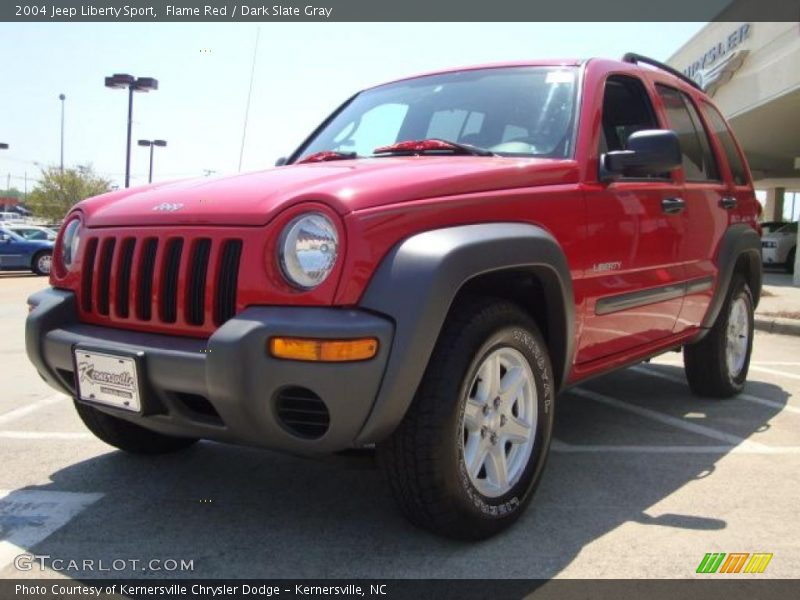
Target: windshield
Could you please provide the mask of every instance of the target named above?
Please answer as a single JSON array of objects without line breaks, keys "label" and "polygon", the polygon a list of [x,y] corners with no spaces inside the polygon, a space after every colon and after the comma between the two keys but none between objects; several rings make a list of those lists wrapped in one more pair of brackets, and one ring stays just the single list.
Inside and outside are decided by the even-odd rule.
[{"label": "windshield", "polygon": [[330,151],[370,157],[376,148],[408,140],[438,139],[484,148],[498,155],[567,158],[572,154],[572,137],[575,115],[577,69],[569,67],[512,67],[473,70],[421,77],[382,86],[362,92],[353,99],[294,156],[295,162],[318,152]]},{"label": "windshield", "polygon": [[0,235],[4,235],[11,239],[15,241],[25,241],[22,237],[16,233],[8,229],[4,228],[0,228]]},{"label": "windshield", "polygon": [[11,230],[28,240],[54,240],[57,236],[56,232],[48,229],[28,228],[14,228]]}]

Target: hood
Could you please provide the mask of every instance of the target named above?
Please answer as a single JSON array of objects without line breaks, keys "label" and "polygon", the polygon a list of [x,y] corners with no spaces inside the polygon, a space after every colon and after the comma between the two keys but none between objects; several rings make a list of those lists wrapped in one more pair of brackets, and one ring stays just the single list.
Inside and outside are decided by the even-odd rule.
[{"label": "hood", "polygon": [[388,204],[437,197],[515,188],[578,182],[577,163],[571,160],[460,156],[417,156],[358,159],[294,165],[224,178],[187,180],[117,191],[83,201],[80,205],[89,227],[163,225],[264,225],[281,211],[297,203],[309,201],[324,202],[341,214]]}]

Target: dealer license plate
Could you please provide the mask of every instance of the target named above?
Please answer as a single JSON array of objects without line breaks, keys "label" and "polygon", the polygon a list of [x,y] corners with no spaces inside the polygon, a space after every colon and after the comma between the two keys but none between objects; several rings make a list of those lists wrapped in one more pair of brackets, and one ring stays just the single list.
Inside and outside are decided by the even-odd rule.
[{"label": "dealer license plate", "polygon": [[79,399],[98,403],[136,412],[140,411],[140,393],[136,360],[132,357],[104,353],[75,348],[76,382]]}]

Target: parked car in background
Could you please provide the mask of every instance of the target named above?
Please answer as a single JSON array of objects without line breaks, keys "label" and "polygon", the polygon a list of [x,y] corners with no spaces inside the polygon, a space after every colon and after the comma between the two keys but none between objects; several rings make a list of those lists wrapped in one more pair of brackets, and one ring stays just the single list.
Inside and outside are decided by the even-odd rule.
[{"label": "parked car in background", "polygon": [[42,226],[32,225],[9,225],[8,229],[28,240],[44,240],[55,241],[57,234],[57,230]]},{"label": "parked car in background", "polygon": [[762,260],[765,265],[783,265],[789,273],[793,273],[795,261],[797,243],[798,223],[789,223],[768,234],[762,236]]},{"label": "parked car in background", "polygon": [[5,226],[0,228],[0,270],[30,270],[39,275],[49,275],[54,244],[53,240],[41,240],[27,239]]},{"label": "parked car in background", "polygon": [[6,225],[11,224],[25,224],[25,217],[17,212],[8,212],[0,212],[0,224]]},{"label": "parked car in background", "polygon": [[785,221],[771,221],[769,222],[764,222],[760,224],[762,231],[762,237],[768,234],[775,232],[776,230],[789,224],[789,222]]}]

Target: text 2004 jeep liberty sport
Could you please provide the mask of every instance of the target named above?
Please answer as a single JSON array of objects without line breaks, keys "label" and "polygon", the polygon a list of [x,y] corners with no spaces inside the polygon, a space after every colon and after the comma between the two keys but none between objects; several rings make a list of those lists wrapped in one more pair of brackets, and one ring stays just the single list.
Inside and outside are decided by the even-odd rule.
[{"label": "text 2004 jeep liberty sport", "polygon": [[28,355],[48,384],[72,396],[82,421],[102,440],[131,453],[169,453],[202,438],[309,454],[334,452],[373,444],[400,506],[413,522],[446,535],[477,539],[497,533],[520,516],[540,480],[550,444],[557,393],[585,379],[683,346],[687,379],[695,394],[725,398],[741,391],[747,374],[761,279],[758,206],[743,154],[720,113],[690,80],[651,59],[631,54],[621,60],[547,61],[468,68],[405,79],[359,92],[335,111],[279,168],[222,179],[169,183],[114,192],[80,202],[67,216],[55,246],[50,288],[31,296],[26,335]]}]

